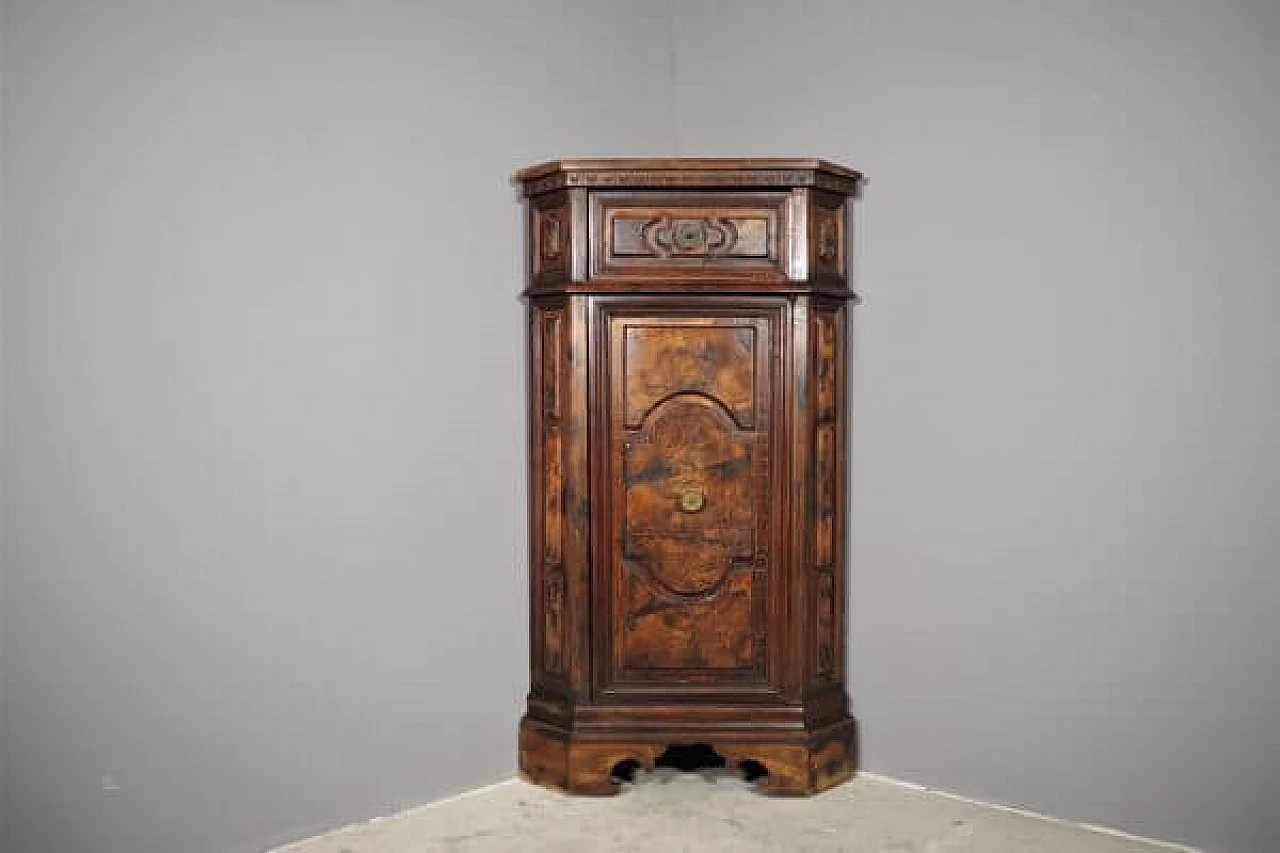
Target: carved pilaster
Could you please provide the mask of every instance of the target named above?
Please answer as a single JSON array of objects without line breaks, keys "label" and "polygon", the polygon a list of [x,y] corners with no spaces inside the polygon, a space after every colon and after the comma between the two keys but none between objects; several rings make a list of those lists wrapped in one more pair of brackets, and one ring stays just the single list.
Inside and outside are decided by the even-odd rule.
[{"label": "carved pilaster", "polygon": [[539,312],[541,427],[541,457],[542,535],[540,608],[542,615],[542,669],[546,675],[563,676],[566,670],[564,529],[565,525],[565,465],[562,435],[562,382],[564,308],[549,308]]},{"label": "carved pilaster", "polygon": [[840,399],[842,387],[843,308],[818,306],[813,313],[814,440],[813,445],[813,580],[813,673],[819,682],[839,681],[840,615],[839,550],[841,483],[843,476],[841,438],[842,421]]}]

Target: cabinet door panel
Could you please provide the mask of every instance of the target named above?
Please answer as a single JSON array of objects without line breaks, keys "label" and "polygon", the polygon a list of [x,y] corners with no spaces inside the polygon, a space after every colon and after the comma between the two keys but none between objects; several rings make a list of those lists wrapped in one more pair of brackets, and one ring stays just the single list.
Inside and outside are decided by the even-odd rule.
[{"label": "cabinet door panel", "polygon": [[658,312],[616,307],[605,311],[602,327],[607,385],[608,550],[604,580],[609,624],[603,634],[608,655],[599,687],[606,692],[768,692],[771,672],[770,587],[778,582],[775,560],[778,510],[772,488],[777,458],[774,412],[780,308],[739,309],[689,308]]}]

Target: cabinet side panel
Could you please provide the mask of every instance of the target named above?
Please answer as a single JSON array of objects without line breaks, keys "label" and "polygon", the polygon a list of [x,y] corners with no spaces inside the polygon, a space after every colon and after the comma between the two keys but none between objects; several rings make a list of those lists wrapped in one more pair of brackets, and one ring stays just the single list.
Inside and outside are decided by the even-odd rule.
[{"label": "cabinet side panel", "polygon": [[[800,295],[792,302],[789,325],[791,337],[786,353],[790,388],[787,397],[789,421],[787,433],[787,482],[785,491],[787,511],[785,564],[789,583],[786,599],[786,648],[785,687],[788,698],[798,701],[810,686],[810,650],[812,645],[809,558],[811,531],[809,499],[812,449],[810,439],[813,427],[810,342],[811,336],[811,296]],[[807,208],[807,191],[797,191],[806,204],[798,205],[802,211]]]},{"label": "cabinet side panel", "polygon": [[591,613],[590,528],[591,518],[589,469],[588,320],[588,296],[574,295],[567,299],[562,337],[562,447],[565,483],[564,488],[564,532],[566,603],[565,641],[567,646],[566,680],[571,693],[578,698],[588,696],[590,688],[591,647],[590,642]]},{"label": "cabinet side panel", "polygon": [[812,312],[811,336],[813,405],[814,420],[811,433],[812,469],[809,528],[811,549],[807,563],[809,576],[809,659],[810,687],[841,683],[844,664],[844,574],[846,418],[845,413],[845,311],[843,305],[817,302]]},{"label": "cabinet side panel", "polygon": [[530,257],[530,277],[533,284],[548,284],[564,281],[571,275],[573,246],[571,206],[568,192],[561,191],[537,198],[529,207]]},{"label": "cabinet side panel", "polygon": [[564,551],[563,546],[564,462],[561,435],[561,345],[564,314],[563,304],[544,303],[530,308],[530,355],[531,372],[530,381],[530,597],[531,665],[535,687],[559,680],[564,671]]},{"label": "cabinet side panel", "polygon": [[530,594],[531,666],[535,692],[544,696],[568,698],[585,686],[588,578],[587,563],[589,509],[587,505],[585,315],[577,298],[536,302],[531,309],[530,464]]},{"label": "cabinet side panel", "polygon": [[845,196],[835,193],[813,191],[810,195],[809,223],[808,234],[809,276],[813,279],[835,279],[842,287],[847,275],[847,202]]}]

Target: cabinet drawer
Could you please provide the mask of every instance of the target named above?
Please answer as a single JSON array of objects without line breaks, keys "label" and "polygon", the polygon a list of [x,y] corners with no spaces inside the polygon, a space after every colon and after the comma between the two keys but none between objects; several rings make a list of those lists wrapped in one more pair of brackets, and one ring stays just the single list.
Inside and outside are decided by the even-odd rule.
[{"label": "cabinet drawer", "polygon": [[592,278],[663,275],[675,278],[742,278],[771,281],[785,279],[791,220],[791,194],[783,192],[739,192],[681,193],[632,191],[592,193],[590,209],[590,273]]}]

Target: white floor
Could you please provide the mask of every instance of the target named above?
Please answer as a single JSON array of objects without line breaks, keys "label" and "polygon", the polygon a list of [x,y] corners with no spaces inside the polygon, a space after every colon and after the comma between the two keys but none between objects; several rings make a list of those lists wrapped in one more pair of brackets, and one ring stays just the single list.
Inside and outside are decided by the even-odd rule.
[{"label": "white floor", "polygon": [[625,787],[621,795],[609,798],[572,797],[515,780],[458,798],[286,847],[278,853],[539,853],[601,853],[684,853],[964,853],[1162,853],[1188,849],[1147,842],[1022,813],[977,804],[880,779],[863,777],[811,799],[762,798],[737,779],[720,777],[711,782],[695,774],[660,771]]}]

